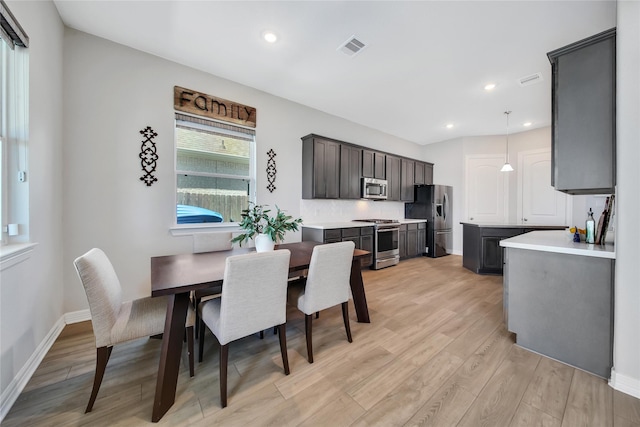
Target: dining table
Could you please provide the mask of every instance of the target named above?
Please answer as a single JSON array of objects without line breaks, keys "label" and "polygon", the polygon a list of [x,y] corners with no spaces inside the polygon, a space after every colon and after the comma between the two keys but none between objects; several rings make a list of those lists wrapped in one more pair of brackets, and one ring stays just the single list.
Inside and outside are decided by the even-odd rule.
[{"label": "dining table", "polygon": [[[168,296],[168,301],[152,416],[152,422],[158,422],[174,403],[175,399],[183,343],[184,329],[191,291],[222,285],[227,257],[255,252],[254,248],[241,247],[223,251],[183,254],[151,257],[151,279],[152,297]],[[350,278],[350,283],[354,305],[358,322],[370,323],[361,269],[361,259],[371,254],[367,250],[354,249]],[[291,253],[289,268],[290,275],[299,271],[302,276],[309,265],[314,247],[323,243],[307,241],[277,245],[275,249],[288,249]]]}]

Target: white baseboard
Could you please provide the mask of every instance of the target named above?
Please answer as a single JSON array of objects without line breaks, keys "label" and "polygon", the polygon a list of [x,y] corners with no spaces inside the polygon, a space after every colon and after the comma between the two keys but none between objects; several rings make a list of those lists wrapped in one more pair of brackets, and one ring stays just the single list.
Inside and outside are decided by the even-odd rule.
[{"label": "white baseboard", "polygon": [[64,320],[66,324],[71,324],[86,321],[91,319],[91,315],[89,309],[82,310],[73,312],[65,313]]},{"label": "white baseboard", "polygon": [[640,399],[640,380],[616,373],[614,369],[612,369],[611,374],[611,378],[608,384],[613,388],[624,393]]},{"label": "white baseboard", "polygon": [[8,386],[2,393],[0,397],[0,424],[7,414],[32,376],[55,341],[64,328],[65,324],[65,316],[63,315],[55,324],[39,345]]}]

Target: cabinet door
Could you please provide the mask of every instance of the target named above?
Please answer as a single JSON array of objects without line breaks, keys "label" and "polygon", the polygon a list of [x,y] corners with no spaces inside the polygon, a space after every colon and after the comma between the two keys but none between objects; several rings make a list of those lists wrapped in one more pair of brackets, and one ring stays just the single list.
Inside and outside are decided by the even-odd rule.
[{"label": "cabinet door", "polygon": [[400,158],[388,155],[387,154],[386,159],[387,180],[388,186],[387,188],[388,194],[387,200],[394,201],[399,201],[401,194],[400,188],[401,182]]},{"label": "cabinet door", "polygon": [[482,237],[482,261],[484,270],[497,270],[502,271],[503,257],[503,249],[499,245],[500,240],[502,240],[502,237]]},{"label": "cabinet door", "polygon": [[418,253],[418,232],[417,228],[415,224],[409,224],[415,227],[407,230],[406,245],[407,249],[406,250],[406,254],[407,258],[417,257]]},{"label": "cabinet door", "polygon": [[405,229],[401,228],[399,232],[399,241],[398,239],[399,255],[400,259],[405,259],[407,256],[407,232],[405,227]]},{"label": "cabinet door", "polygon": [[334,142],[316,138],[314,139],[313,150],[314,154],[313,159],[313,198],[339,198],[339,169],[340,145]]},{"label": "cabinet door", "polygon": [[384,154],[376,152],[374,155],[374,178],[379,179],[386,179],[386,164],[385,166],[386,157]]},{"label": "cabinet door", "polygon": [[417,244],[418,250],[417,254],[418,256],[423,254],[426,253],[426,228],[419,228],[417,232]]},{"label": "cabinet door", "polygon": [[425,163],[424,178],[424,184],[427,185],[432,185],[433,183],[433,164],[429,163]]},{"label": "cabinet door", "polygon": [[372,254],[362,259],[361,262],[361,267],[367,267],[372,265],[373,259],[373,252],[374,248],[373,235],[361,235],[361,242],[360,249],[365,250]]},{"label": "cabinet door", "polygon": [[374,152],[370,150],[362,149],[362,176],[369,178],[374,178]]},{"label": "cabinet door", "polygon": [[611,193],[615,191],[615,112],[616,70],[615,29],[613,29],[557,50],[548,54],[552,65],[552,143],[553,159],[552,184],[556,189],[572,194],[596,194]]},{"label": "cabinet door", "polygon": [[424,184],[425,172],[425,163],[419,162],[416,161],[414,167],[415,167],[414,174],[414,184]]},{"label": "cabinet door", "polygon": [[360,182],[361,184],[361,149],[346,145],[340,145],[340,170],[339,183],[340,193],[339,195],[341,199],[359,199],[361,195]]},{"label": "cabinet door", "polygon": [[415,162],[411,160],[406,159],[402,159],[401,164],[401,192],[400,201],[413,202],[414,198],[414,178]]}]

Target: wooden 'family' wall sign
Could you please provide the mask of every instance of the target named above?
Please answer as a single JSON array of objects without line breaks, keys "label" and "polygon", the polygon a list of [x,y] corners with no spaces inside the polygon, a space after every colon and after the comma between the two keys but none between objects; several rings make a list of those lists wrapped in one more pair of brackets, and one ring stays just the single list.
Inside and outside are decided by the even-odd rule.
[{"label": "wooden 'family' wall sign", "polygon": [[256,108],[240,104],[185,88],[174,86],[174,108],[180,111],[242,125],[254,128],[256,127],[257,113]]}]

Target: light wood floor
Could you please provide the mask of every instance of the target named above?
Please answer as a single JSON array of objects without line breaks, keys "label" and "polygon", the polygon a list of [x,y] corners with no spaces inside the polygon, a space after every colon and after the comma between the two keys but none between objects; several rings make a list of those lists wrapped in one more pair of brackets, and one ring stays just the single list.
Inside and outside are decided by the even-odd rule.
[{"label": "light wood floor", "polygon": [[[502,277],[476,275],[462,268],[459,255],[436,259],[417,258],[383,270],[363,272],[372,324],[358,324],[351,306],[353,344],[347,343],[339,307],[322,312],[314,327],[315,364],[307,364],[303,317],[294,308],[290,308],[287,334],[291,376],[283,375],[277,337],[268,333],[263,341],[254,336],[232,343],[229,354],[229,407],[220,409],[217,348],[211,335],[207,335],[204,362],[196,366],[196,376],[190,379],[185,356],[180,374],[176,402],[160,423],[165,425],[284,426],[423,426],[608,426],[619,427],[640,426],[640,401],[610,388],[606,381],[515,346],[513,335],[507,332],[502,320]],[[95,363],[95,345],[89,321],[66,327],[1,425],[8,426],[122,425],[127,426],[150,424],[160,345],[160,340],[144,339],[115,347],[92,413],[83,414],[91,389]]]}]

